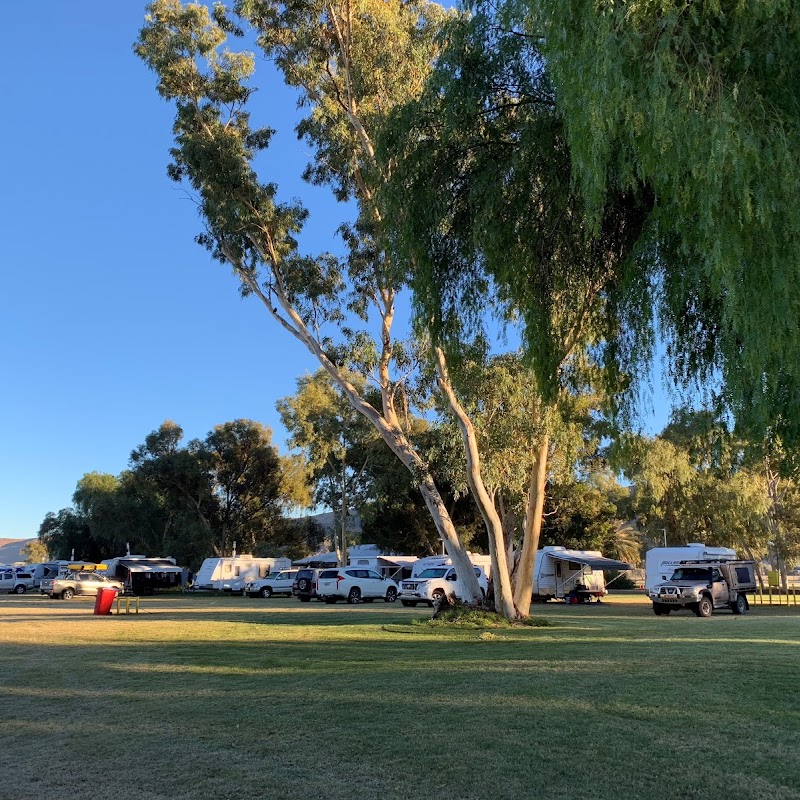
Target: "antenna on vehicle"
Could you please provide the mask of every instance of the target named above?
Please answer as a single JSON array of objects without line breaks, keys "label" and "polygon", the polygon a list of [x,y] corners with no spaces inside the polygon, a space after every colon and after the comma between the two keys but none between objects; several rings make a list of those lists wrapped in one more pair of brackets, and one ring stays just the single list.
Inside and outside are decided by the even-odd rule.
[{"label": "antenna on vehicle", "polygon": [[126,542],[126,546],[127,550],[126,556],[130,556],[131,555],[130,544],[129,542]]}]

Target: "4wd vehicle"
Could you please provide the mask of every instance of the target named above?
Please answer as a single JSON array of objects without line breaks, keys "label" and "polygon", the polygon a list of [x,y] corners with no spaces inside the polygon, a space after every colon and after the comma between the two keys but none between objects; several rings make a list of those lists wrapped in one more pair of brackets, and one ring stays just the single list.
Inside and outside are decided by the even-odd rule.
[{"label": "4wd vehicle", "polygon": [[12,572],[4,572],[0,574],[0,592],[23,594],[27,591],[34,588],[35,584],[33,574],[21,572],[16,573]]},{"label": "4wd vehicle", "polygon": [[755,563],[751,561],[731,561],[714,562],[704,561],[686,561],[676,568],[670,580],[653,586],[649,591],[649,596],[653,603],[653,610],[656,615],[668,615],[671,611],[686,608],[691,610],[699,617],[709,617],[715,609],[731,609],[734,614],[744,614],[749,608],[747,593],[756,590]]},{"label": "4wd vehicle", "polygon": [[245,583],[243,593],[251,597],[257,597],[268,598],[276,594],[282,594],[291,595],[293,591],[293,584],[298,570],[282,570],[284,571],[273,572],[269,574],[264,578]]},{"label": "4wd vehicle", "polygon": [[372,570],[360,568],[347,567],[335,569],[323,570],[318,578],[317,593],[326,603],[334,603],[340,599],[346,599],[348,603],[355,604],[361,602],[371,602],[376,599],[382,599],[388,603],[395,602],[398,595],[398,585],[392,580]]},{"label": "4wd vehicle", "polygon": [[124,590],[124,586],[120,581],[107,579],[104,575],[95,572],[66,572],[46,583],[43,581],[40,588],[41,592],[48,594],[53,598],[68,600],[77,595],[95,596],[100,588],[116,588],[121,594]]},{"label": "4wd vehicle", "polygon": [[[454,596],[458,599],[462,599],[462,588],[457,576],[455,568],[451,566],[429,567],[422,571],[418,576],[401,581],[399,597],[403,605],[414,607],[421,601],[432,607],[446,596]],[[483,597],[485,597],[488,590],[488,580],[483,569],[478,566],[473,566]]]},{"label": "4wd vehicle", "polygon": [[292,584],[292,595],[298,597],[301,602],[310,602],[312,598],[318,597],[317,590],[318,577],[324,570],[316,568],[302,568],[297,571],[295,578]]}]

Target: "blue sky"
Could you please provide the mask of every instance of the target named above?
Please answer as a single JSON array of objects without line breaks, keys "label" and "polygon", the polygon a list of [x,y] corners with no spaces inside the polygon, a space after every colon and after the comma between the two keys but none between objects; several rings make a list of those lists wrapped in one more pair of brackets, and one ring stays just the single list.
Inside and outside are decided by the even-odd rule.
[{"label": "blue sky", "polygon": [[[130,451],[166,418],[178,422],[189,438],[205,435],[215,424],[244,416],[272,426],[279,446],[284,438],[275,409],[275,400],[294,392],[296,378],[318,366],[302,346],[272,324],[254,301],[240,300],[234,278],[192,241],[201,228],[193,204],[165,173],[171,139],[172,108],[155,93],[155,78],[130,50],[145,13],[140,0],[88,0],[77,5],[45,0],[5,15],[4,47],[0,50],[0,97],[4,112],[0,135],[3,169],[0,215],[2,289],[0,293],[0,351],[5,379],[0,388],[3,434],[0,467],[0,538],[34,537],[45,514],[69,505],[77,480],[88,471],[118,473],[126,467]],[[325,191],[306,186],[298,178],[308,158],[307,148],[294,137],[295,99],[277,80],[262,90],[268,116],[258,120],[279,130],[264,160],[284,199],[301,195],[313,213],[302,242],[310,251],[332,248],[341,213]]]}]

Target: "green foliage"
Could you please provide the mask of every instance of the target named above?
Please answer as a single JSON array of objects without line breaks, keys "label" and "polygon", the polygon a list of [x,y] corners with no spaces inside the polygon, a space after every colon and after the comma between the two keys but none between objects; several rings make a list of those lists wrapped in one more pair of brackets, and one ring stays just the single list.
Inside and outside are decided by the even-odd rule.
[{"label": "green foliage", "polygon": [[453,603],[437,612],[433,619],[413,619],[411,625],[438,628],[447,628],[472,630],[489,629],[506,629],[520,626],[533,627],[550,627],[556,624],[552,621],[544,618],[528,617],[523,620],[516,622],[508,620],[501,615],[495,612],[459,603]]},{"label": "green foliage", "polygon": [[649,327],[651,297],[640,286],[658,286],[659,315],[669,343],[668,352],[672,373],[681,385],[721,378],[725,399],[739,423],[761,437],[770,428],[778,429],[788,442],[797,443],[800,427],[796,407],[800,389],[800,338],[797,333],[800,298],[800,123],[800,22],[794,2],[688,3],[683,0],[608,2],[604,0],[541,0],[513,4],[526,16],[527,31],[540,41],[563,119],[574,179],[597,230],[611,196],[631,191],[644,191],[653,198],[647,233],[658,258],[635,267],[618,298],[631,311],[624,321],[636,337]]},{"label": "green foliage", "polygon": [[21,552],[24,554],[26,563],[33,563],[33,564],[45,562],[49,560],[49,555],[48,550],[45,544],[42,540],[37,538],[30,541],[24,545]]},{"label": "green foliage", "polygon": [[537,377],[539,393],[550,400],[569,379],[572,355],[615,331],[615,315],[602,294],[615,279],[621,262],[630,256],[641,232],[647,200],[632,190],[609,198],[598,231],[587,225],[583,198],[574,186],[563,123],[536,38],[526,36],[514,19],[506,18],[490,3],[477,3],[471,15],[457,18],[446,27],[446,46],[421,97],[398,110],[383,137],[380,155],[393,168],[392,179],[381,196],[395,225],[393,244],[397,252],[414,264],[412,283],[418,320],[458,357],[466,339],[482,334],[490,311],[503,322],[520,323],[525,351]]},{"label": "green foliage", "polygon": [[239,551],[255,549],[260,543],[277,541],[282,503],[280,488],[282,479],[281,464],[268,428],[248,420],[237,420],[216,426],[205,438],[182,445],[183,431],[169,420],[147,436],[144,444],[132,451],[130,469],[117,476],[90,472],[79,481],[73,497],[74,507],[46,516],[38,535],[54,558],[69,558],[74,548],[76,558],[96,561],[124,554],[128,545],[133,552],[175,557],[180,563],[195,569],[212,553],[227,554],[235,538]]},{"label": "green foliage", "polygon": [[670,422],[661,434],[653,439],[627,435],[612,447],[612,459],[634,483],[632,505],[640,524],[652,542],[661,543],[665,532],[671,545],[695,541],[733,547],[755,555],[776,552],[783,563],[800,553],[800,495],[796,480],[780,476],[773,458],[781,456],[775,445],[746,442],[731,432],[720,418],[707,411],[691,411],[683,408],[675,411]]}]

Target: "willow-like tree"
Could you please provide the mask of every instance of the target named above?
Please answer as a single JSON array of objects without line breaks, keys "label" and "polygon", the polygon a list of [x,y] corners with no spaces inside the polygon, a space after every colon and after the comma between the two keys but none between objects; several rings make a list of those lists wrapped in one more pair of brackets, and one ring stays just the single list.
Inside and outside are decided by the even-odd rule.
[{"label": "willow-like tree", "polygon": [[[646,193],[633,190],[608,195],[596,228],[590,224],[582,195],[575,189],[562,121],[537,40],[525,35],[521,22],[499,16],[494,5],[483,3],[449,25],[447,45],[422,95],[397,111],[381,142],[380,155],[392,169],[392,179],[381,196],[395,224],[394,249],[415,266],[412,280],[418,323],[429,328],[442,353],[458,356],[467,342],[485,335],[487,317],[492,311],[499,322],[519,325],[529,370],[519,378],[538,399],[540,421],[558,417],[558,406],[591,384],[598,342],[618,341],[617,310],[608,303],[623,262],[634,257],[650,203]],[[517,564],[514,600],[518,614],[528,614],[535,556],[538,546],[553,431],[544,423],[537,438],[527,440],[535,455],[529,476],[525,534]],[[489,529],[502,528],[481,470],[479,444],[467,410],[470,390],[454,380],[443,390],[460,425],[470,460],[469,475]],[[615,386],[620,376],[612,369],[607,382]],[[503,535],[489,535],[499,552]]]},{"label": "willow-like tree", "polygon": [[[722,398],[751,437],[758,441],[768,432],[779,435],[790,450],[800,442],[800,221],[800,18],[796,3],[779,0],[747,0],[739,3],[613,0],[510,0],[525,19],[525,32],[539,40],[562,118],[572,171],[593,223],[599,223],[610,195],[644,190],[652,199],[647,236],[658,257],[645,266],[638,264],[619,295],[629,302],[628,328],[638,335],[648,326],[650,302],[656,301],[669,348],[672,373],[682,386],[721,378]],[[645,284],[658,291],[641,292]]]},{"label": "willow-like tree", "polygon": [[[238,0],[233,18],[218,4],[211,15],[205,6],[171,0],[153,1],[134,50],[157,73],[159,94],[176,104],[175,141],[169,175],[186,183],[196,192],[206,232],[198,238],[218,259],[231,265],[245,294],[256,296],[276,322],[307,347],[354,407],[372,423],[385,442],[413,474],[453,563],[465,580],[468,598],[478,600],[481,595],[467,556],[428,465],[406,437],[397,406],[405,372],[409,369],[408,350],[396,341],[392,330],[398,293],[404,284],[406,269],[386,256],[385,225],[374,196],[386,176],[374,155],[374,134],[392,108],[418,95],[438,49],[436,35],[446,12],[439,6],[420,1],[401,3],[372,0],[293,0],[283,3],[261,0]],[[268,146],[272,130],[251,127],[253,54],[232,52],[224,47],[228,36],[241,33],[234,19],[243,20],[256,30],[260,48],[299,93],[301,105],[309,111],[297,130],[313,148],[313,158],[304,175],[313,182],[331,186],[338,200],[356,200],[357,222],[342,229],[349,251],[344,261],[327,255],[313,257],[301,255],[296,239],[308,214],[299,204],[284,204],[277,201],[277,187],[257,174],[253,159]],[[374,377],[381,394],[381,409],[372,406],[348,378],[348,369]],[[370,313],[378,330],[374,336],[369,329]]]}]

